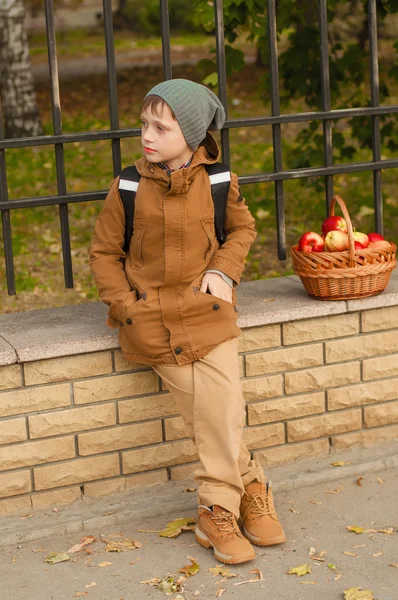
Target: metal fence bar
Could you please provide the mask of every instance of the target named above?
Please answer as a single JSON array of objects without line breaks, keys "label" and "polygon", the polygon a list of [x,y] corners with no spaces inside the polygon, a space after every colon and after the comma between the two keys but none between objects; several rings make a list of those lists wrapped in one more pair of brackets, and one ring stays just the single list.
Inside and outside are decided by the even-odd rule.
[{"label": "metal fence bar", "polygon": [[[240,184],[258,183],[296,179],[340,174],[379,170],[382,169],[398,168],[398,159],[391,159],[387,160],[341,164],[336,164],[330,167],[314,167],[281,171],[277,173],[271,172],[240,176],[239,179]],[[102,190],[93,192],[73,193],[69,194],[63,197],[58,195],[27,198],[24,199],[0,202],[0,211],[22,208],[39,206],[54,205],[64,203],[85,202],[105,199],[108,190]]]},{"label": "metal fence bar", "polygon": [[[267,0],[267,16],[268,38],[270,68],[271,88],[271,107],[273,116],[280,115],[279,75],[278,68],[276,23],[275,4],[274,0]],[[275,190],[278,258],[281,260],[286,260],[286,242],[285,225],[284,200],[283,179],[275,180]],[[282,151],[281,126],[279,123],[272,125],[273,148],[274,168],[275,173],[282,171]]]},{"label": "metal fence bar", "polygon": [[[218,82],[219,98],[224,107],[226,119],[228,119],[227,81],[226,74],[225,42],[224,31],[223,4],[222,0],[214,0],[215,31],[216,37],[216,48],[217,64]],[[228,129],[224,127],[221,131],[221,145],[223,162],[230,165],[230,146],[229,133]]]},{"label": "metal fence bar", "polygon": [[[378,107],[380,102],[379,91],[379,76],[378,59],[377,36],[377,15],[376,0],[368,0],[369,37],[370,67],[371,101],[372,107]],[[383,233],[383,217],[382,188],[381,171],[376,169],[373,173],[374,207],[375,209],[375,228],[379,233]],[[381,158],[380,118],[377,114],[372,116],[372,142],[373,160],[378,162]]]},{"label": "metal fence bar", "polygon": [[[0,208],[2,216],[2,224],[4,251],[5,257],[6,274],[8,294],[11,295],[15,295],[16,291],[14,265],[10,216],[10,212],[8,209],[4,209],[4,204],[9,204],[8,199],[8,192],[6,168],[5,150],[0,148]],[[4,138],[2,113],[0,104],[0,139]]]},{"label": "metal fence bar", "polygon": [[163,72],[164,76],[164,80],[172,79],[171,45],[170,40],[170,24],[169,11],[168,0],[160,0],[161,27],[162,47]]},{"label": "metal fence bar", "polygon": [[[331,110],[330,86],[329,63],[328,40],[327,1],[327,0],[319,0],[318,6],[319,8],[320,48],[321,60],[321,80],[322,102],[322,110],[328,112]],[[324,160],[325,166],[331,166],[333,162],[332,137],[332,124],[330,119],[323,121]],[[325,177],[325,187],[326,215],[328,215],[331,198],[333,197],[333,178],[330,174]]]},{"label": "metal fence bar", "polygon": [[[103,0],[103,6],[104,28],[106,52],[107,73],[108,85],[109,110],[110,114],[110,129],[115,130],[119,130],[118,100],[116,71],[114,47],[113,27],[112,4],[112,0]],[[120,140],[119,136],[112,139],[112,148],[113,170],[114,176],[119,175],[122,165]]]},{"label": "metal fence bar", "polygon": [[[45,0],[45,12],[47,36],[48,60],[49,64],[51,89],[52,109],[53,129],[55,135],[62,135],[62,122],[60,100],[58,70],[54,21],[53,3],[52,0]],[[60,203],[59,208],[62,248],[64,271],[65,288],[73,288],[73,275],[69,225],[68,206]],[[62,143],[56,143],[54,147],[55,149],[57,184],[58,194],[63,195],[67,195],[67,189],[65,173],[64,151]]]},{"label": "metal fence bar", "polygon": [[[316,120],[325,120],[345,118],[350,118],[358,116],[365,116],[389,114],[394,114],[398,113],[398,105],[388,105],[390,106],[369,107],[332,110],[329,112],[316,112],[294,113],[285,115],[260,117],[252,117],[232,119],[227,119],[224,125],[224,129],[229,129],[243,127],[252,127],[268,125],[304,122]],[[41,136],[35,137],[0,140],[0,149],[5,148],[36,147],[34,146],[52,145],[55,143],[65,143],[95,141],[119,138],[139,137],[142,134],[140,128],[123,129],[119,129],[94,132],[82,132],[70,134],[64,134],[57,136]]]}]

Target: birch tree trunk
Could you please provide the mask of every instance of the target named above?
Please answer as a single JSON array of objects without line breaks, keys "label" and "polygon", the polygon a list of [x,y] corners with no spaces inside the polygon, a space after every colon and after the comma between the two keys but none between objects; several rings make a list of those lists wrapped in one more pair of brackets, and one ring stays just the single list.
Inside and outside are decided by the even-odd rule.
[{"label": "birch tree trunk", "polygon": [[0,92],[4,124],[5,138],[14,138],[39,135],[44,134],[40,119],[37,105],[29,54],[29,48],[25,26],[24,7],[23,0],[0,0]]}]

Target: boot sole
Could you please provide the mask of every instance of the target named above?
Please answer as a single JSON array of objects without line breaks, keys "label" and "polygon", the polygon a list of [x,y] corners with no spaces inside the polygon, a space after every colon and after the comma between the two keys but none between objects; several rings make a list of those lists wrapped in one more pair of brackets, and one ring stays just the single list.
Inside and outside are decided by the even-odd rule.
[{"label": "boot sole", "polygon": [[253,555],[245,555],[241,557],[235,557],[230,555],[226,555],[218,551],[216,547],[214,546],[206,535],[196,527],[195,534],[195,538],[197,543],[201,546],[207,549],[213,548],[215,558],[221,562],[228,564],[239,564],[247,562],[254,559],[256,555],[253,550]]},{"label": "boot sole", "polygon": [[271,538],[268,540],[260,540],[262,539],[257,537],[250,534],[243,526],[243,532],[245,536],[253,545],[260,546],[268,546],[275,545],[283,543],[286,539],[285,535],[273,538]]}]

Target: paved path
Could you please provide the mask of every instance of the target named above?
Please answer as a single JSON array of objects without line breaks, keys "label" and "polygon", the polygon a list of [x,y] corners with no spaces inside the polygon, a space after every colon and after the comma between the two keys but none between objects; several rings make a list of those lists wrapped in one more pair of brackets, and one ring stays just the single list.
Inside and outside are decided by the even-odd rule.
[{"label": "paved path", "polygon": [[[3,519],[7,527],[0,531],[3,540],[12,532],[21,539],[48,536],[43,540],[15,542],[0,549],[0,578],[3,598],[17,600],[63,600],[79,596],[94,600],[122,600],[161,599],[167,597],[155,587],[140,582],[175,572],[190,562],[187,556],[195,557],[200,566],[200,572],[185,581],[185,590],[179,593],[184,600],[213,599],[220,588],[224,600],[344,600],[343,590],[357,586],[372,590],[375,600],[398,600],[398,568],[390,565],[398,563],[398,515],[397,506],[398,454],[379,451],[357,452],[312,460],[270,470],[274,481],[277,509],[286,529],[287,541],[282,545],[270,548],[256,548],[257,558],[250,563],[229,568],[236,577],[214,576],[207,570],[217,565],[212,552],[197,546],[192,532],[185,532],[175,539],[160,538],[157,533],[141,533],[139,529],[160,530],[173,518],[195,516],[195,493],[183,493],[187,486],[193,486],[192,481],[153,487],[146,490],[101,499],[35,515],[31,518]],[[72,555],[70,561],[50,566],[43,559],[51,552],[64,552],[80,541],[83,535],[94,535],[98,540],[89,546],[90,555],[83,551]],[[113,533],[141,541],[141,548],[119,553],[105,552],[105,545],[100,536],[116,541],[121,539]],[[302,577],[286,574],[288,569],[307,563],[312,572]],[[372,530],[392,530],[391,534],[374,531],[357,534],[347,531],[346,526],[360,526]],[[352,464],[335,469],[330,462],[343,459]],[[312,547],[317,557],[325,550],[324,561],[316,561],[309,556]],[[252,568],[261,570],[263,580],[255,581],[259,573],[249,573]],[[56,535],[54,525],[70,532]],[[362,487],[356,483],[361,474]],[[337,567],[330,570],[328,563]],[[101,567],[103,562],[112,564]]]}]

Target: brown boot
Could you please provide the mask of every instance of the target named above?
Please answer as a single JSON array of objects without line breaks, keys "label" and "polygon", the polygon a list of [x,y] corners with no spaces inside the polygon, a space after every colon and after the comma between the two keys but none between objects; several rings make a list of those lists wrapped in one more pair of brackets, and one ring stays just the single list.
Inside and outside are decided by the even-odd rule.
[{"label": "brown boot", "polygon": [[248,540],[254,545],[263,546],[267,546],[281,543],[285,541],[286,537],[275,511],[271,486],[271,482],[261,483],[256,481],[245,486],[245,492],[241,500],[240,511],[241,517],[243,524],[243,531]]},{"label": "brown boot", "polygon": [[214,556],[221,562],[229,564],[237,564],[246,562],[255,558],[255,552],[248,540],[242,534],[237,524],[235,516],[230,512],[223,508],[217,505],[213,505],[213,510],[200,504],[198,508],[198,519],[196,527],[195,537],[198,544],[206,548],[214,548]]}]

